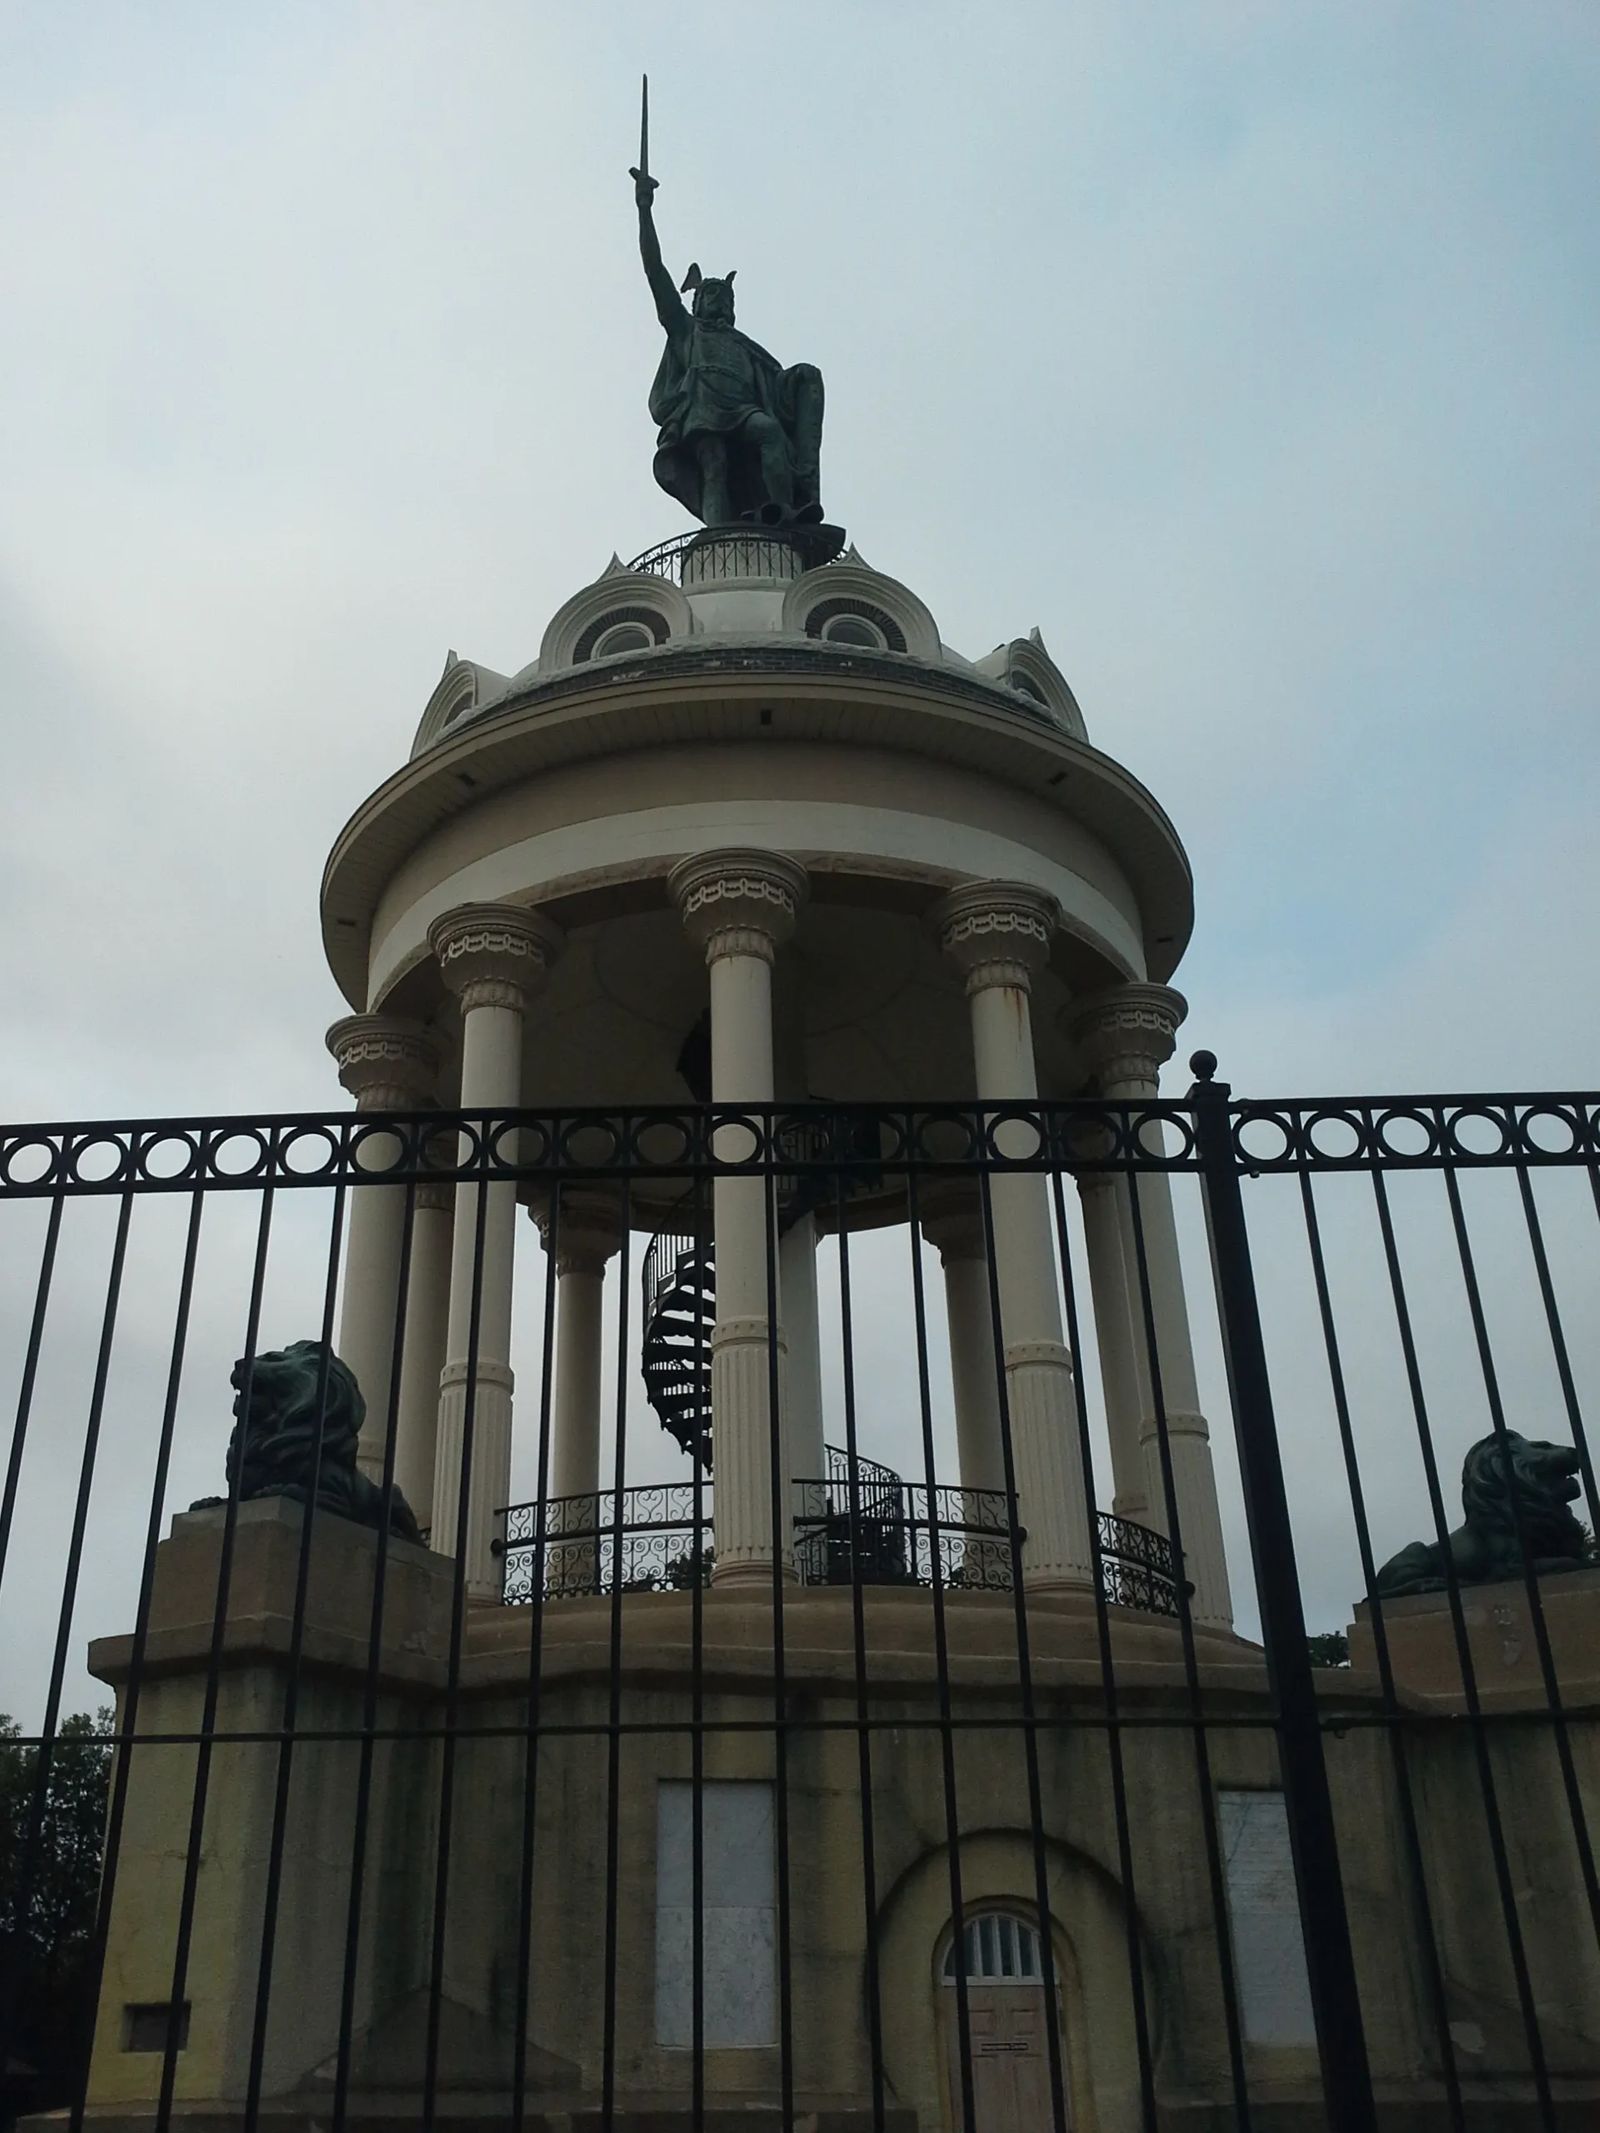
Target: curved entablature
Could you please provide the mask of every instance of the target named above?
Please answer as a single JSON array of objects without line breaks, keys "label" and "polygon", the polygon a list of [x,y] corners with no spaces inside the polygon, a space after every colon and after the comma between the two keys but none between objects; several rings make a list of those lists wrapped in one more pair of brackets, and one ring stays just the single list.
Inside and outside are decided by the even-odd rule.
[{"label": "curved entablature", "polygon": [[1088,738],[1085,721],[1070,686],[1046,649],[1037,626],[1027,636],[1004,643],[974,665],[974,672],[998,683],[1030,705],[1053,716],[1078,738]]},{"label": "curved entablature", "polygon": [[569,667],[656,649],[675,638],[687,638],[694,626],[689,603],[678,587],[659,575],[627,568],[614,560],[598,580],[580,590],[559,609],[545,630],[536,667],[518,677],[519,682],[547,677]]},{"label": "curved entablature", "polygon": [[937,626],[925,604],[903,584],[867,566],[852,549],[845,557],[822,568],[810,570],[794,581],[784,596],[782,630],[843,648],[896,652],[939,664],[945,660]]},{"label": "curved entablature", "polygon": [[[1105,984],[1121,973],[1164,982],[1180,959],[1192,921],[1192,885],[1180,842],[1150,793],[1111,759],[1014,700],[969,667],[881,654],[797,656],[794,639],[724,648],[699,637],[632,660],[601,661],[505,696],[488,717],[461,722],[369,798],[338,840],[323,883],[324,938],[331,966],[348,999],[364,1008],[374,976],[372,925],[391,878],[446,819],[475,813],[491,847],[504,841],[483,812],[499,793],[587,761],[615,766],[637,755],[645,782],[633,795],[596,791],[575,808],[569,855],[540,870],[546,886],[609,864],[585,824],[667,803],[662,780],[678,749],[719,749],[713,781],[735,807],[793,800],[796,806],[869,802],[879,811],[857,831],[840,820],[826,833],[841,855],[881,853],[897,837],[907,846],[886,871],[923,880],[931,895],[949,869],[1017,878],[1028,874],[1025,850],[993,851],[965,866],[952,858],[952,829],[992,828],[1043,849],[1059,841],[1039,814],[1029,830],[1002,794],[1032,795],[1024,804],[1081,827],[1111,859],[1130,892],[1120,945],[1094,920]],[[928,773],[919,767],[902,788],[887,761],[950,767],[960,777],[928,811]],[[797,818],[762,830],[779,849],[821,847]],[[809,768],[824,784],[808,799],[778,761],[793,746],[796,779]],[[505,834],[530,835],[519,801]],[[692,780],[685,802],[709,801],[710,785]],[[868,776],[892,781],[877,799],[860,784]],[[729,841],[737,827],[730,818],[711,841]],[[465,845],[477,849],[481,834],[462,825]],[[913,836],[908,815],[927,816]],[[1052,875],[1045,885],[1072,902]]]},{"label": "curved entablature", "polygon": [[463,660],[452,650],[447,655],[444,671],[429,700],[418,727],[411,750],[413,758],[439,740],[457,721],[496,700],[508,686],[510,678],[471,661]]}]

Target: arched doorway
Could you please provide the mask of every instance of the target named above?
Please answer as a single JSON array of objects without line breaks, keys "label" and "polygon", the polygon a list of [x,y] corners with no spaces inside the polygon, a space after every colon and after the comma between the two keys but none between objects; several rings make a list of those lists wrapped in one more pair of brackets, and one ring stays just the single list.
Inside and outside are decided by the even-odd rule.
[{"label": "arched doorway", "polygon": [[[1046,1990],[1038,1931],[1030,1921],[1008,1910],[988,1909],[968,1915],[964,1928],[966,1992],[976,2128],[1007,2128],[1009,2133],[1055,2133],[1050,2074]],[[946,2044],[950,2127],[957,2133],[962,2129],[961,2045],[957,1995],[958,1949],[951,1934],[940,1968],[940,2021]],[[1066,2040],[1062,2039],[1063,2085],[1066,2089]],[[1052,2016],[1061,2035],[1059,1996]],[[1071,2125],[1070,2092],[1064,2098]]]}]

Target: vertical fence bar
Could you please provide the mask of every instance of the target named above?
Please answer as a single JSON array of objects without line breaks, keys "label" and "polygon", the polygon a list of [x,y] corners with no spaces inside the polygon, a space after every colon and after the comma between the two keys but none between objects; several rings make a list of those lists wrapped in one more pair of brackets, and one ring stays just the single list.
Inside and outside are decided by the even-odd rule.
[{"label": "vertical fence bar", "polygon": [[[531,1550],[529,1645],[525,1682],[526,1726],[520,1871],[518,1884],[516,1982],[511,2091],[511,2123],[515,2133],[522,2133],[527,2112],[527,2069],[533,1953],[532,1919],[539,1791],[539,1762],[543,1693],[542,1664],[547,1553],[546,1542],[551,1452],[555,1326],[563,1194],[559,1175],[550,1173],[541,1357],[534,1532]],[[599,1558],[599,1507],[597,1498],[587,1522],[596,1529],[594,1541],[596,1572]],[[509,1545],[501,1563],[509,1570]]]},{"label": "vertical fence bar", "polygon": [[[228,1487],[221,1540],[185,1860],[176,1931],[169,2008],[156,2117],[156,2133],[164,2133],[172,2118],[181,2025],[197,1900],[229,1607],[242,1475],[248,1446],[256,1358],[276,1187],[269,1181],[262,1190],[238,1392],[236,1433],[228,1464]],[[205,1153],[215,1162],[215,1142]]]},{"label": "vertical fence bar", "polygon": [[[447,1951],[447,1910],[450,1884],[457,1746],[461,1734],[460,1711],[467,1605],[466,1588],[484,1279],[485,1240],[491,1180],[495,1175],[490,1126],[483,1121],[471,1152],[461,1164],[461,1175],[477,1179],[473,1199],[473,1242],[469,1304],[467,1372],[464,1393],[451,1609],[440,1761],[440,1784],[420,2122],[430,2132],[437,2119],[441,2031]],[[461,1206],[458,1191],[455,1221],[461,1222]]]},{"label": "vertical fence bar", "polygon": [[[997,1233],[992,1188],[995,1171],[1005,1172],[993,1124],[980,1116],[980,1196],[996,1365],[1000,1447],[1012,1551],[1012,1599],[1025,1781],[1027,1792],[1041,1971],[1044,1990],[1048,2080],[1054,2133],[1070,2133],[1070,2114],[1062,2052],[1053,1917],[1050,1903],[1027,1588],[1023,1562],[1015,1444],[1003,1325]],[[1088,1528],[1092,1537],[1098,1524],[1091,1496],[1086,1504]],[[1048,1254],[1049,1209],[1045,1210],[1043,1250]],[[1043,1174],[1037,1179],[1042,1195],[1049,1191]],[[1036,1120],[1041,1145],[1047,1139]]]},{"label": "vertical fence bar", "polygon": [[1294,1543],[1231,1123],[1229,1085],[1215,1081],[1216,1059],[1202,1050],[1190,1059],[1196,1082],[1190,1091],[1204,1190],[1206,1216],[1270,1689],[1276,1706],[1279,1755],[1328,2123],[1333,2133],[1376,2133],[1377,2121],[1313,1677],[1307,1646]]},{"label": "vertical fence bar", "polygon": [[1201,1683],[1190,1586],[1184,1574],[1183,1530],[1170,1437],[1139,1186],[1140,1124],[1131,1110],[1122,1120],[1122,1156],[1128,1167],[1121,1178],[1128,1191],[1129,1233],[1134,1250],[1133,1276],[1137,1290],[1138,1330],[1143,1338],[1161,1484],[1161,1500],[1174,1574],[1174,1589],[1204,1850],[1216,1948],[1218,1980],[1236,2117],[1241,2133],[1249,2133],[1254,2121],[1249,2095],[1234,1951],[1232,1944],[1205,1696]]},{"label": "vertical fence bar", "polygon": [[31,1412],[41,1346],[59,1240],[64,1200],[61,1190],[52,1194],[22,1373],[3,1494],[0,1498],[0,1580],[4,1575]]},{"label": "vertical fence bar", "polygon": [[[835,1175],[835,1208],[839,1247],[843,1402],[844,1406],[854,1686],[862,1850],[866,2017],[873,2133],[884,2133],[886,2104],[878,1924],[876,1847],[866,1629],[859,1527],[860,1503],[853,1319],[845,1177],[842,1167]],[[828,1499],[825,1486],[821,1500],[826,1507]]]},{"label": "vertical fence bar", "polygon": [[102,1872],[90,1958],[81,2068],[71,2107],[71,2133],[79,2133],[85,2115],[92,2048],[102,1987],[143,1681],[158,1548],[187,1339],[204,1199],[202,1187],[192,1193],[152,1486],[130,1664],[119,1715],[118,1742],[102,1858]]},{"label": "vertical fence bar", "polygon": [[347,2121],[376,1738],[401,1384],[407,1331],[406,1312],[415,1224],[417,1183],[415,1178],[387,1189],[404,1192],[401,1245],[397,1266],[378,1526],[376,1538],[355,1807],[351,1837],[352,1862],[346,1917],[346,1934],[332,2119],[333,2133],[342,2133]]},{"label": "vertical fence bar", "polygon": [[1383,1167],[1377,1163],[1371,1172],[1374,1199],[1429,1503],[1439,1548],[1467,1723],[1472,1742],[1487,1839],[1537,2103],[1546,2129],[1556,2127],[1555,2108],[1493,1765],[1488,1728],[1479,1691],[1458,1570],[1454,1559],[1412,1317]]},{"label": "vertical fence bar", "polygon": [[1447,1197],[1494,1436],[1498,1442],[1522,1569],[1522,1577],[1551,1730],[1592,1928],[1600,1942],[1600,1887],[1557,1671],[1541,1596],[1537,1557],[1512,1453],[1502,1397],[1455,1167],[1445,1167]]},{"label": "vertical fence bar", "polygon": [[[706,1316],[707,1286],[703,1277],[693,1282],[693,1333],[697,1392],[692,1410],[691,1475],[693,1529],[690,1546],[691,1688],[691,2109],[693,2133],[703,2133],[706,2112],[705,2051],[704,1643],[706,1586],[710,1570],[705,1558],[705,1454],[710,1442],[710,1324]],[[690,1262],[699,1273],[712,1246],[712,1199],[709,1179],[697,1173],[691,1184]]]},{"label": "vertical fence bar", "polygon": [[[1107,1758],[1116,1835],[1118,1872],[1124,1893],[1123,1911],[1142,2123],[1146,2133],[1157,2133],[1158,2126],[1150,2016],[1140,1941],[1139,1908],[1128,1801],[1121,1712],[1105,1584],[1088,1405],[1081,1367],[1074,1367],[1073,1378],[1079,1452],[1089,1507],[1096,1641],[1105,1711]],[[1057,1243],[1063,1281],[1067,1339],[1076,1364],[1082,1352],[1077,1287],[1069,1238],[1061,1168],[1050,1175]]]},{"label": "vertical fence bar", "polygon": [[773,1634],[773,1717],[776,1835],[780,2121],[785,2133],[793,2127],[795,2086],[792,1957],[792,1907],[789,1774],[790,1716],[787,1671],[784,1558],[786,1546],[793,1552],[792,1494],[788,1472],[786,1419],[779,1346],[781,1332],[778,1248],[779,1137],[774,1110],[768,1107],[761,1119],[765,1268]]},{"label": "vertical fence bar", "polygon": [[[11,1863],[12,1898],[19,1920],[31,1911],[44,1841],[61,1700],[82,1562],[82,1554],[122,1286],[134,1197],[130,1189],[119,1195],[118,1212],[65,1566],[53,1656],[39,1741],[36,1749],[32,1791],[20,1844]],[[8,1966],[0,1993],[0,2072],[10,2048],[15,2021],[15,1975]]]},{"label": "vertical fence bar", "polygon": [[317,1494],[327,1426],[334,1320],[344,1223],[346,1183],[342,1178],[335,1187],[328,1248],[315,1397],[316,1427],[303,1485],[304,1495],[281,1717],[273,1812],[262,1917],[260,1955],[244,2111],[246,2133],[253,2133],[259,2119],[271,2010],[271,1998],[300,1696],[305,1625],[317,1512]]},{"label": "vertical fence bar", "polygon": [[625,1533],[627,1343],[629,1326],[631,1175],[623,1177],[615,1390],[614,1451],[612,1498],[614,1517],[608,1640],[608,1679],[606,1727],[607,1785],[603,1999],[602,2127],[609,2131],[615,2121],[619,1929],[622,1747],[623,1594],[628,1581],[627,1544]]},{"label": "vertical fence bar", "polygon": [[1463,2098],[1432,1901],[1429,1891],[1417,1808],[1371,1540],[1365,1493],[1360,1474],[1342,1354],[1337,1332],[1311,1172],[1303,1157],[1299,1171],[1300,1194],[1339,1437],[1349,1487],[1364,1589],[1367,1593],[1386,1735],[1394,1778],[1406,1861],[1416,1912],[1426,1991],[1439,2051],[1447,2114],[1452,2133],[1467,2133]]},{"label": "vertical fence bar", "polygon": [[[957,2078],[961,2133],[983,2133],[976,2116],[956,1767],[944,1582],[937,1536],[930,1551],[931,1608],[936,1670],[938,1729],[945,1823],[957,2024]],[[912,1167],[906,1174],[907,1210],[914,1298],[919,1412],[931,1510],[936,1502],[920,1255],[920,1217],[917,1171]],[[1014,1546],[1013,1570],[1020,1589],[1020,1548]],[[1013,1535],[1016,1525],[1014,1493],[1008,1497]],[[1048,1930],[1048,1919],[1039,1919],[1041,1945]],[[996,1353],[1003,1356],[1003,1346],[997,1341]]]}]

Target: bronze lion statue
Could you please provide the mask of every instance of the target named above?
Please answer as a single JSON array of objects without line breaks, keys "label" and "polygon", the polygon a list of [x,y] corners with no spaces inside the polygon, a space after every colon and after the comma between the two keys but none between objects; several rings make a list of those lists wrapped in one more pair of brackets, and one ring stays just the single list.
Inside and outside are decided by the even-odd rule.
[{"label": "bronze lion statue", "polygon": [[1507,1430],[1503,1440],[1491,1434],[1468,1449],[1462,1471],[1463,1524],[1449,1534],[1445,1543],[1417,1541],[1400,1550],[1376,1573],[1376,1592],[1386,1598],[1446,1590],[1445,1548],[1459,1584],[1485,1583],[1520,1575],[1525,1567],[1517,1516],[1537,1573],[1557,1572],[1584,1567],[1591,1559],[1591,1537],[1569,1507],[1580,1492],[1578,1452],[1568,1446],[1528,1439]]},{"label": "bronze lion statue", "polygon": [[[357,1445],[367,1409],[353,1372],[321,1340],[303,1340],[236,1362],[232,1372],[235,1423],[226,1455],[226,1474],[241,1501],[280,1495],[305,1503],[314,1466],[317,1506],[374,1529],[381,1523],[382,1491],[357,1467]],[[403,1538],[417,1542],[421,1537],[415,1516],[399,1489],[390,1496],[389,1530]],[[201,1508],[224,1500],[210,1497],[192,1507]],[[248,1411],[240,1412],[248,1385]],[[321,1457],[316,1456],[320,1418]]]}]

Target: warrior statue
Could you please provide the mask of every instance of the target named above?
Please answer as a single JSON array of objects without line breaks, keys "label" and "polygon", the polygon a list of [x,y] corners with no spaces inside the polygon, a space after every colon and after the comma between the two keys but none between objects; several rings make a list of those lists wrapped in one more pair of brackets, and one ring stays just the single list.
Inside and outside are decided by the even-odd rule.
[{"label": "warrior statue", "polygon": [[733,271],[720,278],[702,277],[698,265],[690,265],[681,287],[694,300],[691,312],[664,265],[652,213],[657,181],[648,175],[647,148],[642,146],[640,167],[633,170],[643,264],[667,342],[650,394],[649,406],[660,432],[654,462],[655,480],[703,524],[811,525],[822,521],[818,471],[824,388],[819,370],[805,364],[786,369],[734,325]]}]

